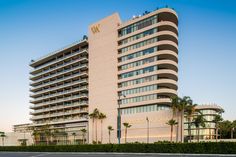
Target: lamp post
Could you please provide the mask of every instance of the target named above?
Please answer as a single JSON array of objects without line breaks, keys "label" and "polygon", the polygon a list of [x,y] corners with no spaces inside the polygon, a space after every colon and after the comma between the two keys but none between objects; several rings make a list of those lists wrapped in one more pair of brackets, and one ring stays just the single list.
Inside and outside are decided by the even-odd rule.
[{"label": "lamp post", "polygon": [[234,126],[231,130],[231,139],[235,138],[233,137],[234,129],[235,129]]},{"label": "lamp post", "polygon": [[122,95],[125,99],[126,96],[121,94],[118,94],[118,110],[117,125],[117,130],[118,144],[120,144],[121,134],[121,112],[120,111],[121,99]]},{"label": "lamp post", "polygon": [[146,117],[147,125],[147,143],[149,143],[149,121],[148,117]]}]

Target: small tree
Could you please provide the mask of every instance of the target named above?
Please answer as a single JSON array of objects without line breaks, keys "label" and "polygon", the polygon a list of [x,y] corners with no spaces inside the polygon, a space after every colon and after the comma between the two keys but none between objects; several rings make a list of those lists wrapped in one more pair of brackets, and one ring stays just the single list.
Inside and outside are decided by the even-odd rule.
[{"label": "small tree", "polygon": [[213,121],[215,123],[216,129],[216,143],[218,139],[218,137],[219,123],[224,120],[223,119],[221,116],[222,115],[216,115]]},{"label": "small tree", "polygon": [[197,117],[194,118],[193,123],[195,126],[197,130],[197,139],[198,143],[199,141],[200,132],[199,134],[200,131],[200,127],[205,127],[205,123],[206,119],[204,118],[202,113],[200,111],[198,116],[197,114]]},{"label": "small tree", "polygon": [[74,132],[73,131],[72,135],[74,139],[74,145],[76,142],[76,135],[78,135]]},{"label": "small tree", "polygon": [[105,117],[107,116],[103,113],[99,113],[98,118],[101,122],[101,142],[102,144],[103,136],[103,119],[107,118]]},{"label": "small tree", "polygon": [[170,125],[171,129],[171,133],[170,140],[172,143],[173,130],[174,125],[177,125],[178,123],[176,120],[172,119],[170,120],[165,124]]},{"label": "small tree", "polygon": [[111,143],[110,140],[111,131],[113,131],[114,130],[112,126],[108,126],[109,139],[109,143]]},{"label": "small tree", "polygon": [[131,127],[132,125],[126,122],[124,123],[123,124],[125,128],[125,144],[127,140],[127,129]]},{"label": "small tree", "polygon": [[83,144],[85,144],[85,134],[88,132],[86,131],[88,130],[84,129],[79,130],[82,132],[82,136]]}]

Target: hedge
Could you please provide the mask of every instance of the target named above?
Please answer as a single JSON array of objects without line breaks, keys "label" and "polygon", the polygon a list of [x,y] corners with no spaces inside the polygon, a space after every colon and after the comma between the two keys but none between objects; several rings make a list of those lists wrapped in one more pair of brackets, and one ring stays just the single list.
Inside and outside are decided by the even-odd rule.
[{"label": "hedge", "polygon": [[118,152],[141,153],[183,153],[206,154],[236,154],[236,142],[203,142],[201,143],[166,143],[144,144],[119,144],[121,145],[115,144],[101,144],[93,145],[89,144],[83,145],[59,145],[39,146],[0,146],[0,151],[31,152]]}]

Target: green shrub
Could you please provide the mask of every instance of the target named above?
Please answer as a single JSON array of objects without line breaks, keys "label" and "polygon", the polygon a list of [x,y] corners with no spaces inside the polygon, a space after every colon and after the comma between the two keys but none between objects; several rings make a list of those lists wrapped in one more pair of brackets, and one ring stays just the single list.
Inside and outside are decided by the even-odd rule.
[{"label": "green shrub", "polygon": [[47,146],[43,145],[31,146],[6,146],[4,147],[0,146],[0,151],[8,151],[35,152],[119,152],[142,153],[185,153],[208,154],[236,154],[236,142],[221,142],[215,143],[217,142],[187,143],[178,143],[162,142],[158,142],[153,144],[137,143],[119,144],[121,145],[115,144],[99,144],[91,145],[93,144],[79,145],[51,145]]}]

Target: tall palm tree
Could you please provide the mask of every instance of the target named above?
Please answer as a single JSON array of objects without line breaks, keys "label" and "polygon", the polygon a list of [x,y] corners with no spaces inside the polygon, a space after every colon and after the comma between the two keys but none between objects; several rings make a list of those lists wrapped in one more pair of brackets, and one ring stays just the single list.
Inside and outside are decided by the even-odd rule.
[{"label": "tall palm tree", "polygon": [[180,102],[178,106],[178,110],[180,114],[180,120],[181,120],[180,124],[181,132],[180,131],[181,142],[183,142],[183,121],[184,113],[187,107],[187,106],[192,105],[192,101],[190,97],[188,96],[184,96],[181,100],[180,98]]},{"label": "tall palm tree", "polygon": [[[99,111],[96,107],[90,115],[89,113],[89,117],[92,119],[93,123],[93,131],[94,129],[94,121],[95,123],[95,134],[96,144],[98,142],[97,139],[97,119],[99,115]],[[92,140],[94,141],[93,137],[93,133],[92,136]]]},{"label": "tall palm tree", "polygon": [[6,138],[5,132],[1,132],[0,138],[1,136],[2,140],[2,146],[4,146],[5,136]]},{"label": "tall palm tree", "polygon": [[203,127],[204,129],[206,120],[201,112],[199,112],[199,113],[193,120],[193,124],[195,125],[197,132],[197,140],[199,143],[199,135],[200,137],[199,133],[200,131],[200,127]]},{"label": "tall palm tree", "polygon": [[195,113],[195,109],[197,105],[198,104],[192,104],[194,105],[190,105],[186,106],[185,112],[188,123],[188,132],[189,140],[191,143],[191,127],[193,114]]},{"label": "tall palm tree", "polygon": [[223,119],[221,116],[222,115],[216,115],[214,119],[213,120],[214,124],[215,122],[216,132],[216,143],[218,141],[218,137],[219,123],[224,120]]},{"label": "tall palm tree", "polygon": [[103,119],[107,118],[105,117],[107,116],[103,113],[99,113],[98,118],[99,120],[100,118],[101,124],[101,142],[102,144],[103,136]]},{"label": "tall palm tree", "polygon": [[114,130],[112,126],[108,126],[109,139],[109,143],[111,143],[110,140],[111,131],[113,131]]},{"label": "tall palm tree", "polygon": [[80,130],[82,132],[82,136],[83,144],[85,144],[85,135],[87,132],[88,131],[84,128]]},{"label": "tall palm tree", "polygon": [[172,126],[171,127],[171,133],[170,140],[172,143],[173,130],[173,126],[178,124],[178,122],[176,120],[172,119],[170,120],[165,124]]},{"label": "tall palm tree", "polygon": [[125,144],[127,140],[127,129],[131,127],[132,125],[126,122],[124,123],[123,124],[125,128]]},{"label": "tall palm tree", "polygon": [[45,134],[46,140],[47,145],[49,145],[49,143],[51,140],[50,139],[52,135],[50,128],[50,126],[51,125],[47,124],[43,126],[42,129],[44,136]]},{"label": "tall palm tree", "polygon": [[172,118],[173,120],[176,115],[176,120],[178,124],[177,125],[176,130],[176,143],[178,141],[179,127],[179,123],[178,123],[179,121],[178,109],[179,107],[181,98],[178,97],[178,96],[175,96],[171,97],[171,106],[173,113]]},{"label": "tall palm tree", "polygon": [[72,135],[74,139],[74,145],[76,142],[76,135],[78,135],[74,132],[73,131]]}]

